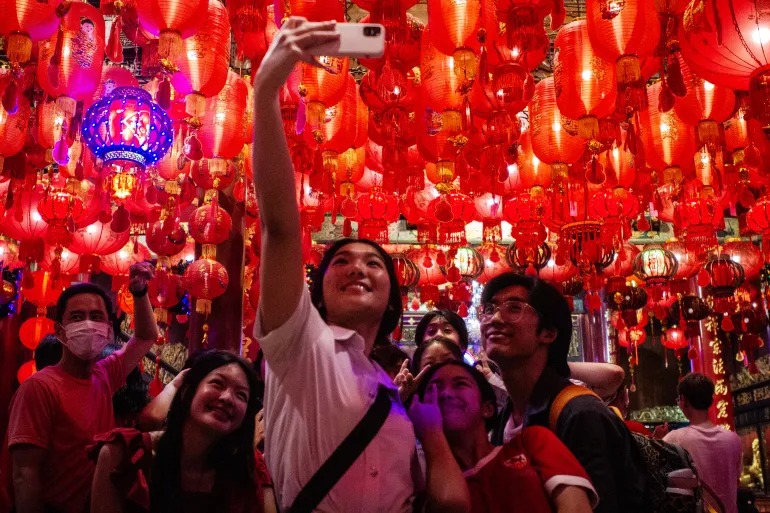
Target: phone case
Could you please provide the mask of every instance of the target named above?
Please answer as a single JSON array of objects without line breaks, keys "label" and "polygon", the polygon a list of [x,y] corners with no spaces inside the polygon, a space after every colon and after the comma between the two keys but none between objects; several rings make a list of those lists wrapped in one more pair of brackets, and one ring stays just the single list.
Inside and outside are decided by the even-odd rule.
[{"label": "phone case", "polygon": [[347,57],[364,57],[369,58],[382,57],[384,53],[385,29],[382,24],[362,23],[336,23],[336,30],[340,35],[339,40],[332,43],[321,45],[312,49],[311,53],[320,56]]}]

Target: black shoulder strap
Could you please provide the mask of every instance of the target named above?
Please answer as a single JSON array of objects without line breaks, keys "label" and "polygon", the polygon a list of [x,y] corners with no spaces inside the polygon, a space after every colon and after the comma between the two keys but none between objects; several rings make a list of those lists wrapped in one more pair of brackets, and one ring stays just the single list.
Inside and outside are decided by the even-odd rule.
[{"label": "black shoulder strap", "polygon": [[361,454],[376,435],[389,415],[392,405],[387,388],[379,385],[377,396],[365,415],[326,461],[321,466],[302,489],[287,513],[311,513],[347,471]]}]

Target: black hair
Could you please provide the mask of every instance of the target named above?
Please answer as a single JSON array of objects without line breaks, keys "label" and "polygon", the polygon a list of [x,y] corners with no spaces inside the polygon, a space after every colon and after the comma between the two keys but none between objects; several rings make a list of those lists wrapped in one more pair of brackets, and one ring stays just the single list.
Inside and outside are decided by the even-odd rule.
[{"label": "black hair", "polygon": [[463,361],[463,352],[454,341],[442,336],[435,336],[427,342],[417,347],[410,363],[410,372],[415,376],[421,371],[420,362],[426,350],[434,345],[440,345],[450,352],[455,360]]},{"label": "black hair", "polygon": [[715,388],[713,381],[705,375],[698,373],[690,373],[683,377],[677,386],[677,391],[679,395],[684,396],[688,403],[697,410],[708,410],[713,403],[713,399]]},{"label": "black hair", "polygon": [[487,430],[491,430],[497,423],[497,399],[494,390],[480,371],[461,360],[449,360],[431,367],[426,373],[420,382],[415,393],[422,399],[433,376],[441,369],[450,365],[459,367],[466,371],[472,377],[479,389],[482,403],[486,402],[490,402],[494,409],[494,413],[489,419],[485,419],[485,425]]},{"label": "black hair", "polygon": [[398,373],[404,360],[409,360],[409,355],[393,343],[376,345],[372,350],[370,354],[371,359],[378,363],[389,375],[394,375]]},{"label": "black hair", "polygon": [[215,369],[234,363],[245,373],[249,387],[249,398],[243,422],[236,430],[222,438],[210,451],[209,464],[215,471],[213,494],[218,504],[224,504],[224,511],[235,511],[233,504],[241,505],[243,501],[255,501],[257,496],[252,492],[256,482],[254,448],[255,417],[260,405],[256,396],[257,377],[251,363],[232,353],[214,350],[200,353],[195,358],[170,406],[165,431],[157,443],[156,454],[153,460],[150,483],[151,513],[180,513],[179,495],[181,491],[181,460],[183,445],[183,429],[190,416],[191,403],[201,382]]},{"label": "black hair", "polygon": [[335,241],[325,252],[315,273],[311,290],[311,301],[323,319],[327,321],[327,312],[323,302],[323,278],[333,258],[343,247],[353,243],[361,243],[369,245],[376,250],[383,260],[390,282],[388,305],[382,317],[375,341],[375,345],[389,344],[389,336],[398,325],[401,319],[403,306],[402,301],[400,287],[392,259],[388,253],[378,244],[368,239],[356,239],[346,238]]},{"label": "black hair", "polygon": [[571,309],[565,297],[552,285],[535,277],[528,276],[512,272],[506,272],[491,279],[486,285],[482,293],[481,304],[489,303],[495,295],[502,290],[514,286],[520,286],[528,290],[528,302],[539,315],[538,330],[551,329],[556,330],[556,339],[548,346],[548,354],[547,365],[561,376],[569,377],[570,373],[567,361],[568,354],[572,336],[572,324]]},{"label": "black hair", "polygon": [[62,345],[57,336],[53,334],[47,334],[39,343],[34,352],[35,366],[38,371],[48,366],[55,365],[61,360],[62,354]]},{"label": "black hair", "polygon": [[446,320],[458,333],[460,341],[460,349],[463,351],[467,350],[469,337],[466,325],[464,319],[456,313],[449,310],[434,310],[424,315],[416,326],[414,341],[417,346],[421,345],[425,342],[424,337],[428,326],[433,319],[440,317]]},{"label": "black hair", "polygon": [[117,317],[114,308],[114,304],[109,294],[102,288],[95,284],[87,282],[80,282],[72,285],[64,290],[57,301],[56,308],[55,320],[59,325],[63,324],[64,316],[68,302],[75,296],[86,294],[95,294],[102,298],[105,306],[110,324],[114,329],[117,322]]},{"label": "black hair", "polygon": [[91,26],[95,26],[95,23],[90,19],[86,17],[81,17],[80,23],[82,27],[82,25],[87,23],[93,25]]}]

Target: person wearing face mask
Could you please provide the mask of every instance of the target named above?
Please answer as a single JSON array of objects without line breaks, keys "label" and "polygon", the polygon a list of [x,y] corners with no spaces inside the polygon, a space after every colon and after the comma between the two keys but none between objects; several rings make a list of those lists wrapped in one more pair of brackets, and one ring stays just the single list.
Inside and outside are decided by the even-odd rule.
[{"label": "person wearing face mask", "polygon": [[10,450],[15,511],[19,513],[57,512],[62,513],[82,513],[86,511],[95,464],[87,458],[86,449],[95,436],[114,428],[112,396],[125,382],[127,376],[157,340],[158,330],[147,294],[147,284],[153,277],[153,268],[148,262],[132,265],[129,277],[129,288],[134,297],[135,335],[122,349],[101,360],[97,360],[104,347],[114,339],[113,325],[115,320],[112,301],[103,289],[91,283],[78,283],[63,291],[57,303],[56,320],[57,335],[62,344],[62,361],[36,373],[21,385],[11,402],[8,432],[8,446]]}]

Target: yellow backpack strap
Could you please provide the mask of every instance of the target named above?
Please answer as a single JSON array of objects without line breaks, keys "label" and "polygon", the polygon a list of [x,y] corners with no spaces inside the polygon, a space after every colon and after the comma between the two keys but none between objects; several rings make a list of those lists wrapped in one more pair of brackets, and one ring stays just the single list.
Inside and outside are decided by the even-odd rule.
[{"label": "yellow backpack strap", "polygon": [[621,412],[618,408],[614,406],[610,406],[609,409],[618,416],[621,420],[625,420]]},{"label": "yellow backpack strap", "polygon": [[587,388],[579,385],[570,384],[559,392],[551,405],[549,413],[549,428],[555,432],[557,423],[561,413],[565,406],[574,398],[585,395],[592,395],[599,398],[594,392]]}]

